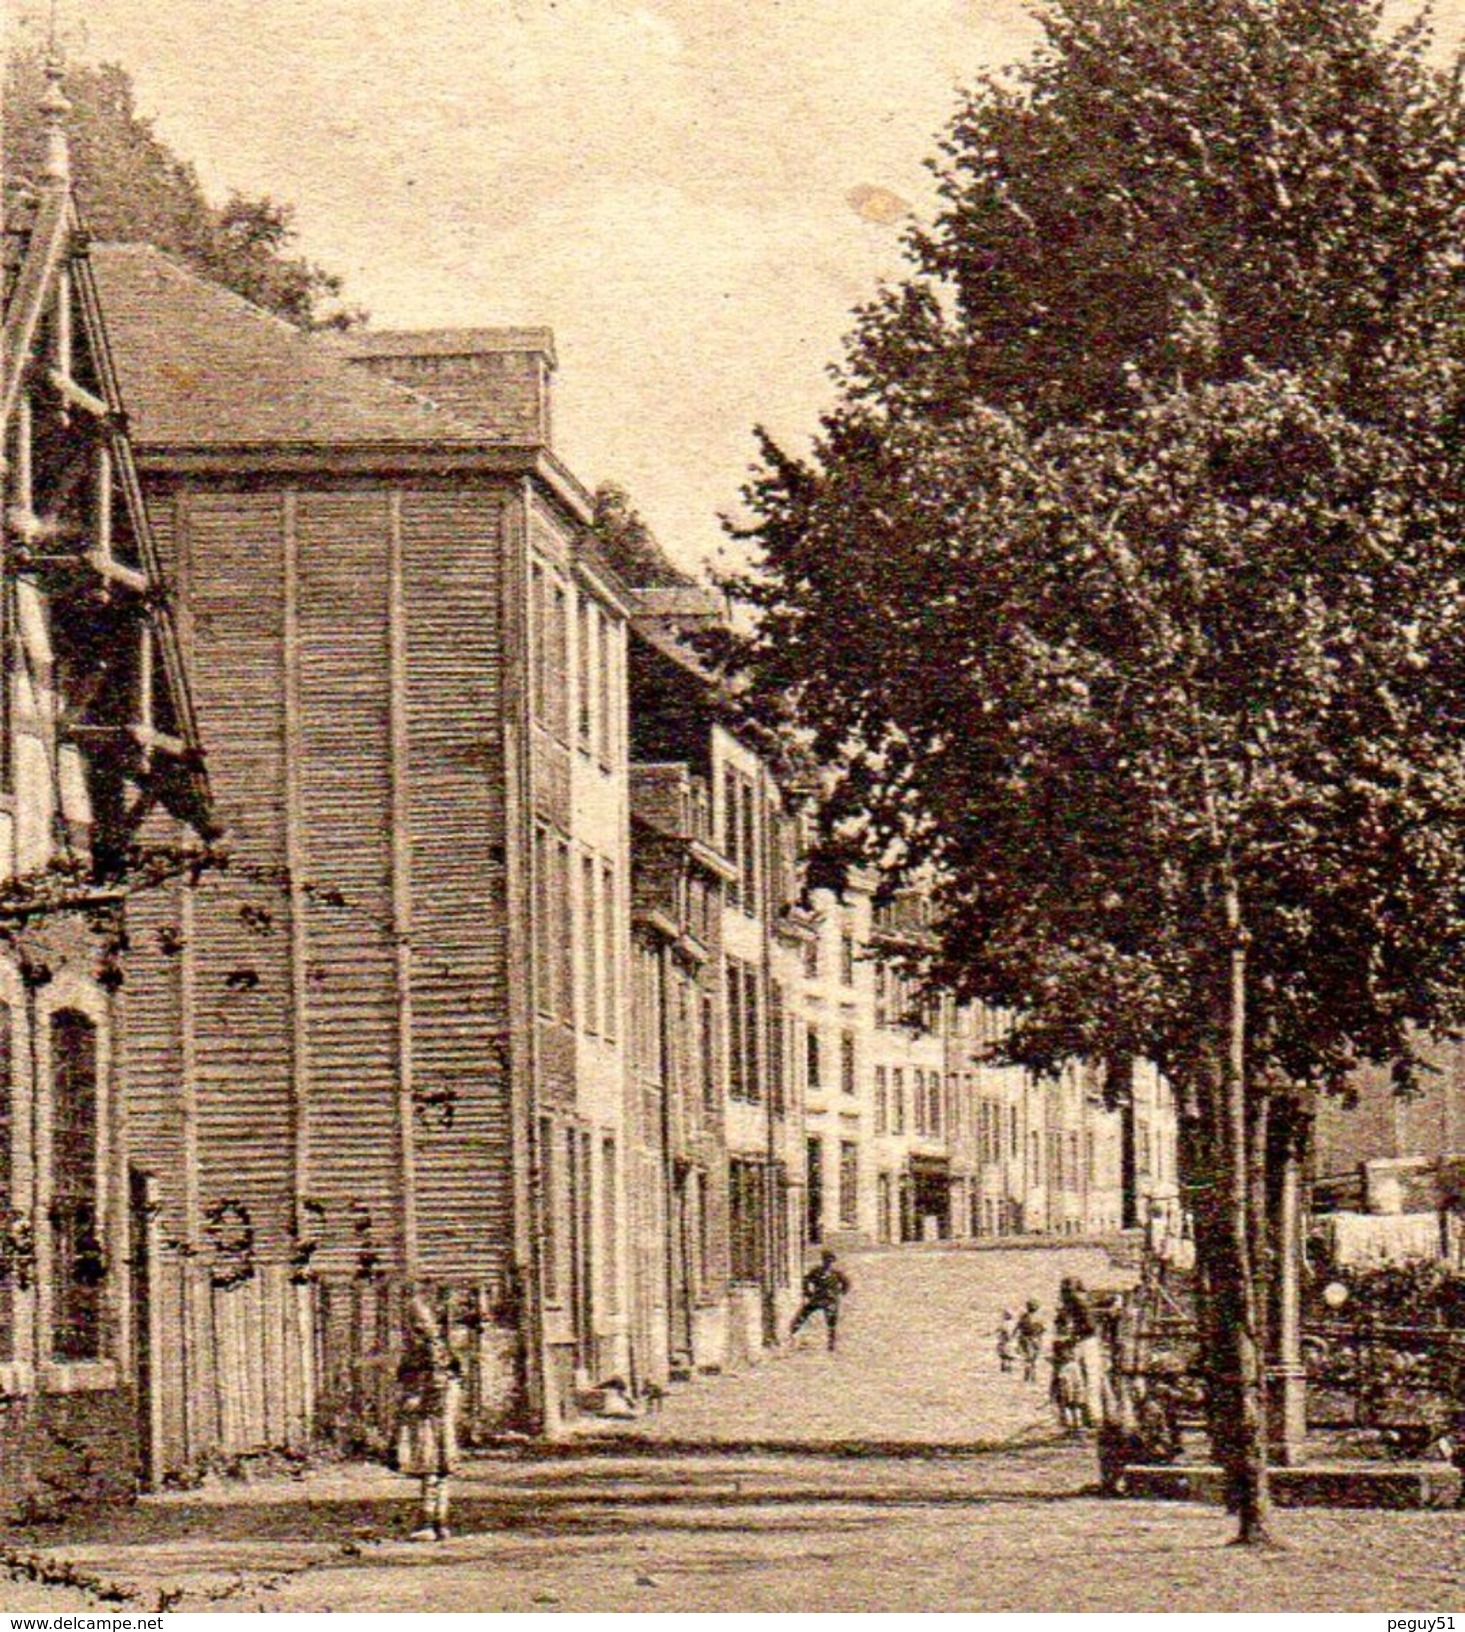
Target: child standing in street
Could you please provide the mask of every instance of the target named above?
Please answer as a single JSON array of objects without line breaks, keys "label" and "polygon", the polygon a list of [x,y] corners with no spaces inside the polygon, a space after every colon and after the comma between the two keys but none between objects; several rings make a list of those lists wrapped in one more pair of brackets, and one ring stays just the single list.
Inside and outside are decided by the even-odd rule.
[{"label": "child standing in street", "polygon": [[997,1341],[997,1353],[1001,1372],[1007,1373],[1013,1371],[1018,1333],[1018,1323],[1011,1309],[1003,1311],[996,1335]]},{"label": "child standing in street", "polygon": [[1030,1383],[1036,1381],[1038,1361],[1041,1355],[1045,1327],[1037,1300],[1030,1299],[1017,1323],[1017,1346],[1023,1362],[1023,1380]]},{"label": "child standing in street", "polygon": [[421,1501],[419,1523],[409,1539],[416,1541],[444,1540],[448,1535],[449,1478],[458,1468],[458,1427],[462,1396],[461,1367],[452,1344],[446,1316],[438,1317],[424,1291],[417,1289],[408,1300],[406,1314],[406,1342],[397,1373],[399,1423],[397,1441],[399,1470],[420,1479]]}]

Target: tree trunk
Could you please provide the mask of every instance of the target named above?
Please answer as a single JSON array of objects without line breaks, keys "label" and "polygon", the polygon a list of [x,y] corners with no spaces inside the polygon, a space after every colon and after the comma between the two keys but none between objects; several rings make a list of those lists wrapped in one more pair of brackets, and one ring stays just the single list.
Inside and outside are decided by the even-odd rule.
[{"label": "tree trunk", "polygon": [[1247,952],[1236,883],[1228,874],[1222,882],[1224,920],[1229,943],[1224,990],[1225,1049],[1222,1056],[1220,1122],[1225,1225],[1219,1230],[1212,1283],[1226,1372],[1233,1379],[1235,1415],[1229,1446],[1230,1465],[1226,1468],[1229,1504],[1238,1518],[1237,1544],[1262,1545],[1269,1543],[1270,1495],[1267,1472],[1264,1361],[1259,1340],[1258,1299],[1251,1248],[1254,1156],[1247,1093],[1246,1019]]}]

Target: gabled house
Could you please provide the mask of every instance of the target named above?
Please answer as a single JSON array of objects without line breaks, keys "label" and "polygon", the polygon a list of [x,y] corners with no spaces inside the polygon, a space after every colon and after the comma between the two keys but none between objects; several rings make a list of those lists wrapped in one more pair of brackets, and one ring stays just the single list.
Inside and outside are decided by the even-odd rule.
[{"label": "gabled house", "polygon": [[[0,706],[0,1405],[0,1487],[25,1504],[133,1488],[142,1451],[139,1429],[151,1363],[145,1321],[150,1194],[133,1163],[121,1086],[129,1052],[122,995],[131,903],[166,878],[200,863],[214,827],[200,745],[160,562],[143,502],[83,227],[72,195],[59,70],[53,69],[43,112],[47,125],[44,174],[5,197],[3,341],[0,345],[0,428],[4,452],[4,570],[0,585],[3,702]],[[176,843],[164,849],[145,844],[148,821],[166,812]]]}]

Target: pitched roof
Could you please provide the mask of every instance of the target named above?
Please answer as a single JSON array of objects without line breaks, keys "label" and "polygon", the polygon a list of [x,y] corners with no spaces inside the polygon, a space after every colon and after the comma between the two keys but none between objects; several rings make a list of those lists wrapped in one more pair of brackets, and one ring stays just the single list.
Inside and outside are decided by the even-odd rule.
[{"label": "pitched roof", "polygon": [[358,368],[328,346],[184,267],[149,245],[97,244],[90,250],[134,439],[143,446],[164,447],[477,443],[481,439],[473,430],[399,384]]}]

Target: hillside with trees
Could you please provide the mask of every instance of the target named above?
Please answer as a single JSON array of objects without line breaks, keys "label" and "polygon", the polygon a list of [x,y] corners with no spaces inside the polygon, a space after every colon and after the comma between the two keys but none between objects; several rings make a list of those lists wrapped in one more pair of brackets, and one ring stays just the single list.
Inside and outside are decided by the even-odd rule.
[{"label": "hillside with trees", "polygon": [[[120,66],[75,64],[68,66],[63,89],[72,106],[68,121],[77,194],[89,229],[97,239],[151,243],[256,304],[305,329],[341,328],[361,320],[361,314],[344,303],[342,279],[292,251],[295,240],[292,207],[267,196],[251,197],[235,192],[220,206],[207,199],[193,166],[170,149],[138,108],[131,78]],[[12,51],[5,91],[4,162],[10,186],[39,174],[42,123],[36,113],[45,88],[45,52],[33,47]]]}]

